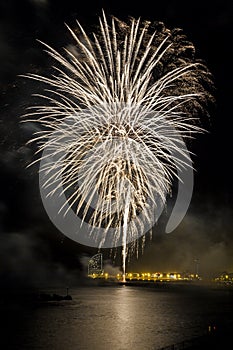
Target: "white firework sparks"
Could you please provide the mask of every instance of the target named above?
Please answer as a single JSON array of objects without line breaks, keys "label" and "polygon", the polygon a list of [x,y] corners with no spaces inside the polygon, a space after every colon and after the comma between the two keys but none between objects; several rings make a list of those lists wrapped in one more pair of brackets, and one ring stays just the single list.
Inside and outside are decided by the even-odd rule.
[{"label": "white firework sparks", "polygon": [[[41,130],[30,140],[38,144],[38,154],[47,149],[54,160],[47,162],[43,169],[49,178],[44,185],[51,189],[50,196],[54,194],[61,185],[70,207],[92,227],[101,229],[102,235],[101,242],[105,241],[109,230],[114,230],[114,241],[120,241],[123,247],[123,268],[125,272],[126,248],[127,242],[136,240],[139,236],[138,231],[145,232],[147,223],[152,221],[154,211],[166,202],[167,194],[171,192],[173,179],[177,174],[177,163],[180,168],[185,168],[184,150],[179,140],[201,131],[190,111],[190,103],[202,98],[203,94],[198,78],[200,64],[189,60],[179,60],[179,64],[171,65],[172,69],[162,70],[161,65],[167,58],[174,46],[171,37],[171,32],[162,31],[162,35],[156,30],[149,35],[150,23],[131,19],[129,26],[113,17],[109,24],[104,14],[99,20],[99,31],[90,38],[78,22],[79,34],[68,28],[76,44],[75,50],[66,48],[64,56],[45,44],[48,54],[56,61],[55,74],[49,77],[33,74],[26,76],[51,86],[44,95],[38,95],[47,101],[41,106],[37,106],[26,115],[26,122],[32,121],[40,124]],[[186,43],[185,48],[193,47]]]}]

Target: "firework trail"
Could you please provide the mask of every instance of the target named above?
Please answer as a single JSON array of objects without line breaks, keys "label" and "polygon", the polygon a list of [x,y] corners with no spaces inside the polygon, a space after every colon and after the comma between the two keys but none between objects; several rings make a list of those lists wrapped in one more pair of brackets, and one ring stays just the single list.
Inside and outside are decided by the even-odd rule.
[{"label": "firework trail", "polygon": [[112,246],[122,245],[123,269],[124,274],[127,254],[127,243],[131,242],[134,249],[141,232],[146,233],[147,223],[152,227],[154,214],[166,201],[167,194],[172,192],[172,181],[177,175],[177,166],[182,170],[187,166],[183,144],[183,140],[202,130],[198,122],[199,116],[206,107],[210,98],[208,90],[212,83],[210,74],[204,64],[195,59],[195,49],[179,29],[169,30],[162,24],[132,19],[125,23],[113,17],[108,22],[103,12],[96,32],[90,38],[78,22],[76,31],[68,29],[73,38],[75,46],[61,54],[45,43],[46,51],[56,61],[55,73],[48,77],[28,73],[27,77],[45,83],[49,87],[41,97],[45,102],[40,106],[33,107],[25,116],[25,122],[37,122],[42,130],[35,134],[31,141],[38,144],[38,160],[46,159],[41,170],[48,176],[44,184],[51,196],[59,190],[66,196],[69,206],[59,208],[65,216],[68,210],[73,210],[82,220],[90,225],[90,235],[94,235],[101,249],[110,232],[114,232]]}]

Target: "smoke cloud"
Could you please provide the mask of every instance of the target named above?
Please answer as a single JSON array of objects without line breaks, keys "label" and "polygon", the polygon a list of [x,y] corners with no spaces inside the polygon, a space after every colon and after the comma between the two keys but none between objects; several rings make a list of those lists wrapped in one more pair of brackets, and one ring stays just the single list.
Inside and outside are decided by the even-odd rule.
[{"label": "smoke cloud", "polygon": [[80,269],[73,267],[72,269],[68,269],[65,265],[58,261],[52,259],[51,252],[47,244],[38,237],[27,232],[28,233],[9,233],[1,234],[0,239],[0,262],[0,280],[5,283],[1,283],[2,287],[33,287],[37,288],[46,287],[78,285],[82,277]]},{"label": "smoke cloud", "polygon": [[225,207],[216,209],[212,203],[204,203],[204,198],[202,203],[202,208],[196,209],[187,214],[180,226],[174,232],[167,234],[163,233],[159,233],[159,228],[155,227],[152,242],[147,239],[144,254],[140,256],[138,260],[134,260],[131,266],[134,270],[141,269],[152,271],[174,271],[183,272],[188,271],[195,274],[197,270],[200,275],[206,278],[211,277],[224,271],[233,272],[233,248],[232,250],[233,237],[231,234],[231,212],[229,208]]}]

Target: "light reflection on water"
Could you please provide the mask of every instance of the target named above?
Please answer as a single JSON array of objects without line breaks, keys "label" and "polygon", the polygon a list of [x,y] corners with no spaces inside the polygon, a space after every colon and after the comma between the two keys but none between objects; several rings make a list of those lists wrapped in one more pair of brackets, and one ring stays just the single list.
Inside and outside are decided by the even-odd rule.
[{"label": "light reflection on water", "polygon": [[[149,288],[121,286],[111,287],[86,287],[70,289],[70,293],[73,297],[73,301],[64,301],[57,305],[44,305],[23,311],[25,321],[19,331],[21,335],[21,346],[18,341],[17,350],[25,349],[68,350],[106,350],[110,349],[119,350],[142,350],[157,349],[204,333],[209,323],[226,319],[230,301],[232,306],[232,297],[226,293],[202,290],[182,291],[157,290],[153,288]],[[64,295],[64,290],[52,291]]]}]

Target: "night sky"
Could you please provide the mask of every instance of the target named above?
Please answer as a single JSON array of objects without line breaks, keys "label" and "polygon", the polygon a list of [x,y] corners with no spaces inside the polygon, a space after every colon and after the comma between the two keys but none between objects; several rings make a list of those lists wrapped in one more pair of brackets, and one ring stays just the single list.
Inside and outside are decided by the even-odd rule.
[{"label": "night sky", "polygon": [[[107,14],[116,16],[123,20],[131,16],[153,21],[163,21],[167,28],[181,27],[196,49],[196,56],[204,60],[214,78],[215,90],[214,95],[216,102],[209,110],[210,116],[202,119],[203,126],[209,131],[198,136],[190,145],[190,150],[195,153],[193,157],[195,172],[193,197],[187,214],[177,229],[168,235],[163,232],[168,218],[165,212],[155,229],[151,243],[147,238],[144,254],[139,253],[139,259],[133,259],[127,269],[156,271],[177,270],[182,271],[186,270],[193,271],[195,258],[200,260],[200,273],[204,276],[210,276],[224,271],[233,272],[233,196],[232,143],[232,95],[231,82],[233,57],[232,52],[232,28],[233,8],[232,1],[216,1],[211,3],[199,0],[191,2],[171,1],[143,1],[138,3],[131,1],[97,1],[93,3],[68,0],[64,1],[48,0],[0,0],[0,86],[1,90],[0,143],[1,156],[0,163],[1,190],[0,197],[0,283],[9,286],[59,284],[76,284],[86,273],[87,258],[98,252],[96,249],[80,245],[70,240],[57,230],[50,221],[42,205],[39,192],[37,166],[26,168],[33,159],[34,147],[26,144],[33,132],[33,125],[20,124],[20,117],[28,106],[36,103],[31,94],[41,92],[42,87],[34,82],[19,77],[19,75],[31,72],[46,74],[51,70],[51,62],[36,39],[46,42],[57,49],[67,46],[71,39],[64,25],[74,26],[77,18],[87,31],[98,23],[98,18],[103,8]],[[103,250],[106,265],[117,270],[120,260],[120,252],[118,252],[115,263],[110,258],[108,250]],[[169,201],[168,213],[172,205]]]}]

